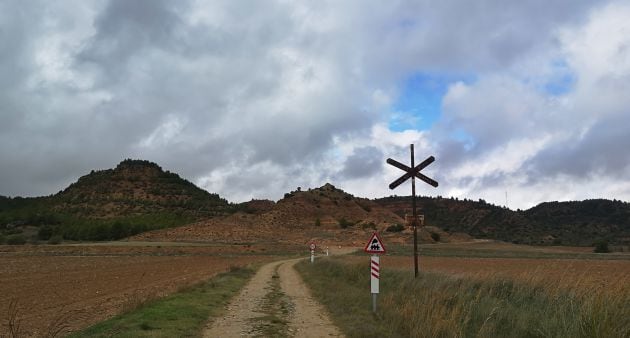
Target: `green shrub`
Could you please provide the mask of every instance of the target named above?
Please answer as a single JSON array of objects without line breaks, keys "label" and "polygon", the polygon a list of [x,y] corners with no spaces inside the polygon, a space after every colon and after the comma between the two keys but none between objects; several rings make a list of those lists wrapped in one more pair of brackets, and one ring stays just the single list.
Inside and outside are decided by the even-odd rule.
[{"label": "green shrub", "polygon": [[610,251],[607,240],[601,240],[595,243],[594,253],[609,253]]},{"label": "green shrub", "polygon": [[369,229],[367,228],[371,229],[376,230],[377,228],[376,224],[373,222],[368,222],[370,223],[365,223],[361,225],[362,229]]},{"label": "green shrub", "polygon": [[439,233],[431,233],[431,237],[434,241],[439,242],[441,237]]},{"label": "green shrub", "polygon": [[315,226],[319,226],[317,227],[321,226],[321,221],[318,217],[315,221]]},{"label": "green shrub", "polygon": [[110,237],[115,240],[123,238],[128,236],[128,228],[121,222],[120,221],[116,221],[111,227],[110,232]]},{"label": "green shrub", "polygon": [[353,225],[354,225],[354,223],[349,221],[344,218],[341,218],[338,222],[340,227],[343,229],[347,228]]},{"label": "green shrub", "polygon": [[405,228],[405,226],[401,224],[397,223],[397,224],[392,225],[386,228],[386,231],[389,232],[400,232],[404,230]]},{"label": "green shrub", "polygon": [[63,237],[60,235],[55,235],[49,238],[51,239],[48,240],[48,244],[55,245],[59,244],[63,241]]},{"label": "green shrub", "polygon": [[7,240],[7,244],[12,245],[22,245],[26,243],[26,239],[20,234],[16,234],[18,235],[13,235],[8,237]]},{"label": "green shrub", "polygon": [[53,234],[53,229],[51,226],[47,225],[44,225],[39,228],[37,236],[39,240],[45,240],[43,241],[50,239]]}]

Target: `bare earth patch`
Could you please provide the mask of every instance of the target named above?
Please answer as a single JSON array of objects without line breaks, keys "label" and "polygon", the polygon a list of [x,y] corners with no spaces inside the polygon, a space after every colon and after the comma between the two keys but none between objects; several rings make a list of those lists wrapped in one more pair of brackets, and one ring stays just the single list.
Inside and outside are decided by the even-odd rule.
[{"label": "bare earth patch", "polygon": [[134,307],[146,300],[171,294],[182,288],[199,282],[227,270],[232,266],[242,266],[252,263],[265,261],[274,258],[254,255],[238,256],[228,255],[224,257],[210,256],[207,251],[203,256],[189,255],[181,256],[177,255],[159,256],[134,254],[135,249],[129,248],[126,256],[121,252],[111,256],[102,251],[100,256],[93,252],[86,257],[81,251],[70,251],[51,256],[44,254],[17,252],[5,252],[0,255],[0,337],[9,336],[9,305],[15,302],[17,312],[15,316],[22,336],[42,336],[54,329],[63,326],[62,332],[71,332],[91,325]]}]

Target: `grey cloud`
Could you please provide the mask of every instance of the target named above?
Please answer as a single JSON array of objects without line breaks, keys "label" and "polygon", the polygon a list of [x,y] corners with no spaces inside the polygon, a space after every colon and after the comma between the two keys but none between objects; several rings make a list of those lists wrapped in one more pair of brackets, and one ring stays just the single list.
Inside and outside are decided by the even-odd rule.
[{"label": "grey cloud", "polygon": [[[0,159],[0,194],[29,195],[53,193],[92,168],[109,168],[125,157],[148,158],[193,180],[216,174],[229,183],[219,192],[229,198],[250,187],[259,193],[315,184],[332,177],[341,180],[376,175],[382,168],[383,155],[375,148],[361,148],[346,159],[341,173],[322,164],[335,139],[366,134],[374,123],[382,121],[384,112],[366,108],[374,90],[396,88],[410,73],[427,71],[478,72],[503,71],[519,60],[554,45],[550,31],[565,23],[579,21],[587,13],[591,2],[571,1],[506,3],[492,1],[464,3],[457,1],[423,2],[399,1],[386,5],[361,1],[288,3],[269,1],[215,1],[207,2],[127,1],[118,0],[101,3],[69,2],[0,2]],[[463,142],[448,142],[448,130],[431,132],[439,142],[437,156],[445,170],[510,138],[513,127],[510,118],[488,113],[486,121],[501,122],[493,132],[459,115],[453,124],[465,126],[478,139],[475,147],[470,148]],[[75,46],[62,66],[73,78],[31,84],[47,66],[35,65],[34,54],[56,32]],[[181,122],[180,128],[165,142],[145,142],[152,134],[159,133],[173,116]],[[251,167],[277,168],[241,179],[241,174],[228,170],[236,166]],[[72,14],[78,5],[85,6],[85,23]],[[54,17],[56,26],[42,25]],[[78,41],[80,33],[94,32]],[[202,18],[194,22],[190,19],[197,14]]]},{"label": "grey cloud", "polygon": [[376,174],[382,172],[384,160],[384,155],[378,148],[369,146],[355,149],[352,155],[348,156],[340,173],[340,175],[346,179],[352,179],[368,177]]},{"label": "grey cloud", "polygon": [[586,180],[594,175],[626,179],[630,178],[630,150],[630,137],[627,126],[630,125],[630,114],[624,114],[601,120],[591,127],[583,137],[573,137],[566,141],[558,143],[542,151],[524,165],[530,172],[531,181],[535,182],[544,177],[552,177],[562,174]]},{"label": "grey cloud", "polygon": [[[388,10],[378,9],[356,12],[363,17],[358,28],[367,30],[373,38],[363,42],[370,43],[378,41],[375,47],[363,46],[374,54],[365,61],[380,76],[387,78],[393,74],[399,76],[409,71],[441,71],[459,73],[474,73],[494,71],[508,68],[519,60],[555,46],[557,42],[552,34],[554,30],[565,24],[579,22],[585,19],[589,9],[596,5],[595,1],[566,1],[551,2],[545,1],[507,2],[495,1],[480,1],[468,2],[454,1],[422,2],[398,1],[395,6],[390,6]],[[386,26],[375,24],[374,22],[384,23]]]}]

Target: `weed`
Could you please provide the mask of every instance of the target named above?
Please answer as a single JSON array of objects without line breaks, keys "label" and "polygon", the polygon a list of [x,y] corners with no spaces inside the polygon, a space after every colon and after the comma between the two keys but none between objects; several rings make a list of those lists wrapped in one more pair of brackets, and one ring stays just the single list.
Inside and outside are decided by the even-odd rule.
[{"label": "weed", "polygon": [[19,316],[19,307],[18,300],[14,298],[10,300],[7,315],[7,325],[8,331],[13,338],[21,336],[22,333],[21,328],[21,319]]},{"label": "weed", "polygon": [[60,314],[51,321],[46,330],[44,337],[49,338],[53,338],[62,336],[68,333],[70,329],[70,325],[69,325],[72,320],[81,320],[87,316],[86,310],[79,310],[63,311],[63,309],[59,311]]},{"label": "weed", "polygon": [[255,322],[254,329],[255,331],[266,337],[286,337],[288,334],[288,316],[294,306],[289,299],[281,290],[278,272],[276,266],[276,270],[272,276],[271,281],[267,287],[269,291],[265,296],[259,310],[264,315],[253,319]]}]

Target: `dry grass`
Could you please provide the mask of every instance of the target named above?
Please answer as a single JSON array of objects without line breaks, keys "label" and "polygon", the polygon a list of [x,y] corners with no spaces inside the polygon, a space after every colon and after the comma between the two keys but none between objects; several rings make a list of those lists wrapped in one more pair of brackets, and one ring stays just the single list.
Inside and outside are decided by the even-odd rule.
[{"label": "dry grass", "polygon": [[[498,258],[439,257],[426,257],[419,257],[420,271],[443,274],[459,278],[464,278],[482,281],[488,280],[505,279],[523,282],[532,285],[548,285],[558,290],[579,289],[598,289],[613,292],[620,287],[630,285],[630,260],[593,260],[559,259]],[[413,258],[400,256],[382,256],[381,261],[382,267],[413,273]],[[360,264],[367,262],[368,258],[359,256],[346,258],[346,262]]]},{"label": "dry grass", "polygon": [[[616,270],[608,270],[614,278],[604,278],[608,283],[597,283],[603,279],[590,279],[590,274],[579,275],[571,272],[548,274],[539,269],[522,270],[519,274],[507,274],[485,272],[481,274],[450,274],[424,272],[416,280],[410,271],[388,269],[384,257],[381,262],[385,268],[381,275],[381,292],[376,319],[369,311],[368,277],[369,263],[365,256],[358,264],[355,257],[349,261],[323,260],[313,266],[306,264],[300,266],[301,272],[309,276],[305,278],[336,319],[336,323],[350,336],[361,337],[378,336],[373,333],[405,337],[528,337],[543,336],[566,337],[630,337],[630,287],[625,274],[615,274]],[[368,321],[373,322],[375,326],[365,330]],[[348,304],[354,304],[356,308],[350,308]]]}]

